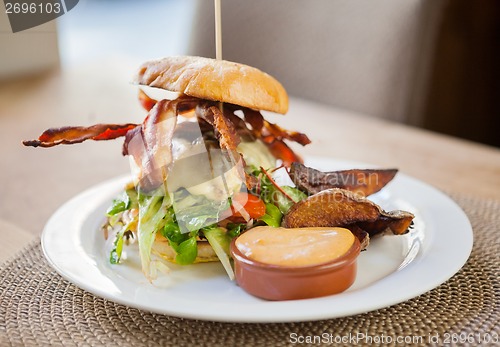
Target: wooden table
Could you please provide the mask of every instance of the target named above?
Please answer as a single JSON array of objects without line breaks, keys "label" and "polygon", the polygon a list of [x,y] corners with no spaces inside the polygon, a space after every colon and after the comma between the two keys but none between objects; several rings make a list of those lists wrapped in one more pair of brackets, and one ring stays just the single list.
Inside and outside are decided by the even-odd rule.
[{"label": "wooden table", "polygon": [[[79,192],[99,182],[129,172],[128,160],[121,156],[121,140],[102,142],[87,142],[83,144],[42,149],[27,148],[21,145],[22,140],[35,138],[47,127],[69,125],[88,125],[100,122],[141,122],[145,115],[136,99],[137,87],[128,84],[133,69],[125,63],[113,62],[94,64],[63,72],[57,71],[24,80],[0,84],[0,156],[2,160],[0,195],[0,226],[7,241],[0,244],[0,261],[15,252],[30,239],[39,234],[50,215],[64,202]],[[313,141],[311,145],[299,150],[303,155],[318,155],[369,163],[386,167],[397,167],[403,172],[449,192],[460,192],[479,197],[500,199],[500,150],[490,147],[384,121],[292,97],[288,116],[270,115],[270,119],[289,129],[294,129],[306,132]]]}]

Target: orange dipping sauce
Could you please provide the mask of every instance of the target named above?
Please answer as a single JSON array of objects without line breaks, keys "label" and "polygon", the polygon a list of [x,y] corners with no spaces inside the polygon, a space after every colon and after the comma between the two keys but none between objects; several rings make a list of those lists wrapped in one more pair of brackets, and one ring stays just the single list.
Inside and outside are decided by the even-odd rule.
[{"label": "orange dipping sauce", "polygon": [[354,235],[347,229],[341,228],[321,227],[288,229],[284,228],[262,227],[256,227],[241,235],[236,241],[236,246],[247,258],[263,263],[284,266],[307,266],[325,263],[336,259],[347,253],[354,243],[355,239]]},{"label": "orange dipping sauce", "polygon": [[269,300],[292,300],[319,297],[339,293],[350,287],[355,281],[357,265],[357,258],[360,252],[360,242],[348,229],[331,227],[323,228],[300,228],[294,229],[263,227],[257,227],[251,229],[232,241],[230,249],[234,263],[236,280],[239,286],[252,295]]}]

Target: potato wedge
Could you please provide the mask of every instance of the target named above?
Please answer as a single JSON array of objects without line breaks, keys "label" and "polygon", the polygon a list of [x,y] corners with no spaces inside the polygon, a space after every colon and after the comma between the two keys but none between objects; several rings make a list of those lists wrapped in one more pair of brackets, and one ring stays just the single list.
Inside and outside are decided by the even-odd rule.
[{"label": "potato wedge", "polygon": [[365,221],[376,221],[381,212],[381,208],[377,205],[362,197],[352,192],[343,189],[333,188],[321,192],[311,196],[304,200],[292,206],[287,214],[283,217],[282,226],[289,228],[306,227],[343,226]]},{"label": "potato wedge", "polygon": [[340,188],[355,192],[363,196],[367,196],[375,193],[379,191],[388,183],[392,180],[398,171],[397,169],[356,169],[327,172],[322,172],[299,163],[292,163],[290,170],[290,176],[295,185],[301,190],[311,195],[315,194],[327,189],[336,188]]},{"label": "potato wedge", "polygon": [[395,211],[387,212],[383,211],[381,207],[369,200],[345,189],[336,188],[332,188],[313,195],[306,199],[292,206],[289,211],[284,217],[282,221],[282,226],[287,228],[310,227],[343,227],[356,226],[360,229],[366,231],[371,236],[388,231],[398,235],[406,233],[412,222],[414,215],[408,212],[402,211]]},{"label": "potato wedge", "polygon": [[406,234],[404,233],[408,232],[413,223],[412,221],[415,215],[405,211],[396,210],[388,212],[382,211],[381,215],[376,221],[372,222],[362,222],[355,224],[370,234],[372,236],[390,231],[392,234],[399,235]]}]

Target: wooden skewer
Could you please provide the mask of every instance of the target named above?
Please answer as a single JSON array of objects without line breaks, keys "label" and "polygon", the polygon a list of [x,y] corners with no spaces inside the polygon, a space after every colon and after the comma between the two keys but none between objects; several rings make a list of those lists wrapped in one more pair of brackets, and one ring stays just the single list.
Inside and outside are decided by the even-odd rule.
[{"label": "wooden skewer", "polygon": [[218,60],[222,60],[222,41],[221,20],[221,0],[214,0],[215,14],[215,25],[216,47],[216,59]]},{"label": "wooden skewer", "polygon": [[[216,53],[216,59],[218,60],[222,60],[222,40],[221,17],[221,0],[214,0],[215,16],[215,31]],[[223,103],[219,101],[219,108],[222,113],[223,111]]]}]

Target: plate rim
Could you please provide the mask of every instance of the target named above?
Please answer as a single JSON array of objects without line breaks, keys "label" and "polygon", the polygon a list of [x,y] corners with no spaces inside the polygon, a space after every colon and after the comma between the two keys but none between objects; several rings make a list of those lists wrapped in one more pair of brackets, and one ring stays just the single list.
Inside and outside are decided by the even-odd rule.
[{"label": "plate rim", "polygon": [[[349,316],[363,313],[391,306],[409,300],[433,289],[448,280],[464,266],[470,255],[473,245],[473,231],[468,217],[456,202],[435,187],[403,173],[398,173],[398,177],[435,194],[437,198],[443,201],[458,214],[453,217],[459,219],[464,230],[461,247],[452,249],[455,260],[452,264],[446,264],[447,271],[421,285],[410,293],[401,293],[391,300],[385,299],[383,303],[377,302],[365,302],[364,309],[355,308],[351,310],[344,310],[339,314],[332,312],[312,312],[305,310],[311,303],[325,301],[333,296],[301,300],[272,302],[266,301],[266,305],[276,312],[272,315],[257,315],[211,313],[202,313],[191,310],[171,310],[152,305],[146,305],[110,294],[81,279],[74,276],[69,273],[51,247],[50,242],[53,229],[62,210],[71,203],[101,189],[106,186],[125,180],[128,175],[116,177],[93,186],[78,194],[60,206],[47,222],[42,232],[41,241],[43,253],[51,267],[64,278],[79,287],[93,294],[108,300],[131,307],[157,313],[192,319],[226,322],[243,323],[269,323],[288,322],[311,321]],[[325,162],[331,165],[350,165],[370,167],[375,167],[371,165],[329,157],[307,156],[306,161]],[[377,281],[369,286],[352,292],[341,294],[348,300],[353,296],[355,297],[376,286],[379,292],[385,288]],[[281,315],[279,308],[295,307],[302,314],[294,315]],[[415,271],[415,265],[390,274],[393,275]],[[432,256],[433,259],[437,254],[432,253],[424,255],[417,261],[427,263],[426,257]],[[431,241],[430,247],[434,246]]]}]

